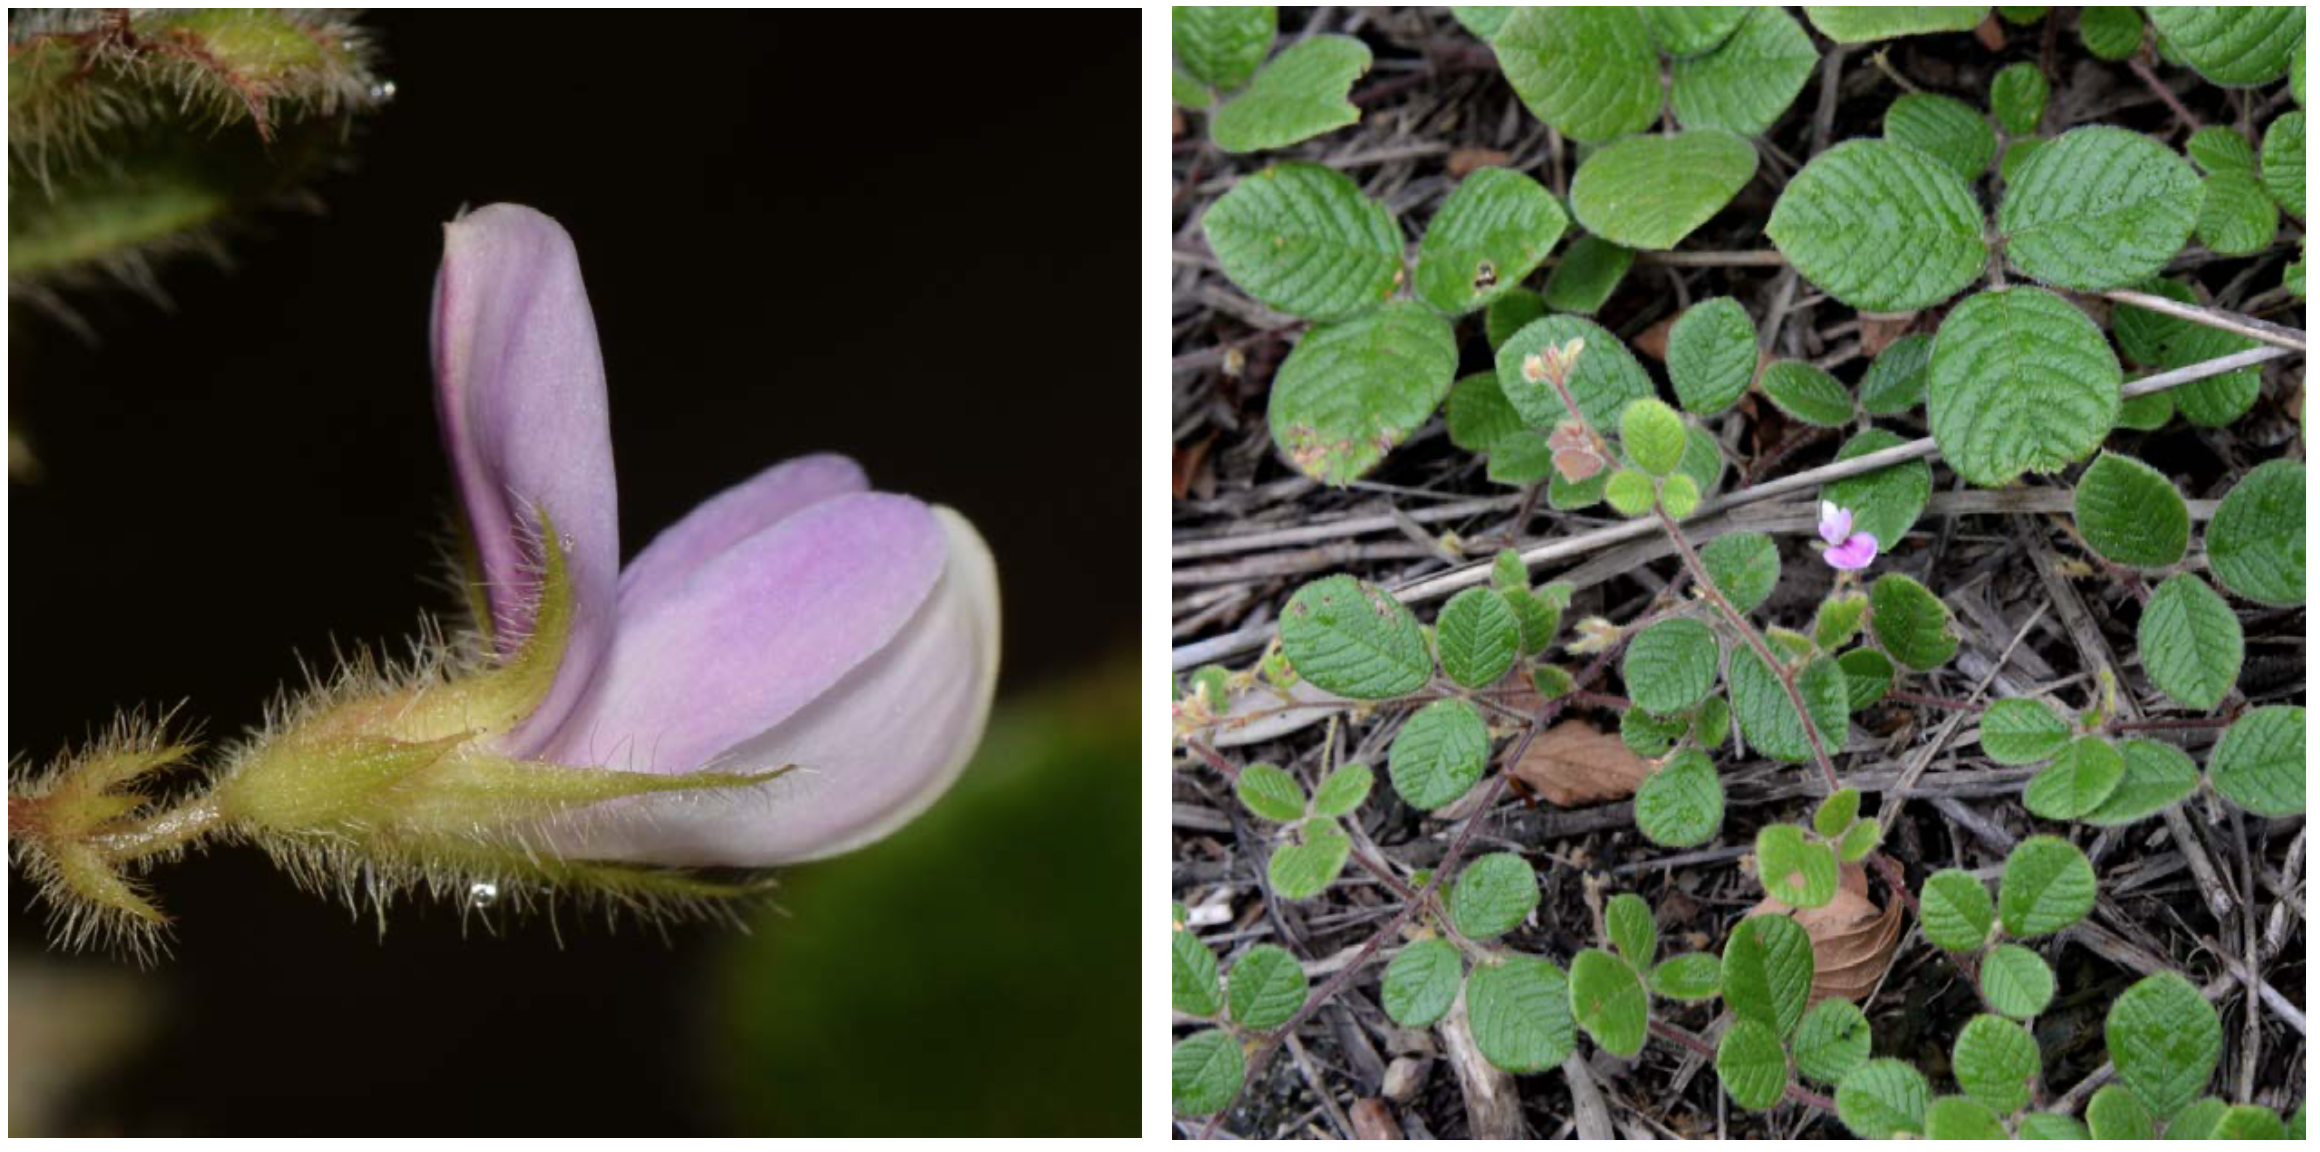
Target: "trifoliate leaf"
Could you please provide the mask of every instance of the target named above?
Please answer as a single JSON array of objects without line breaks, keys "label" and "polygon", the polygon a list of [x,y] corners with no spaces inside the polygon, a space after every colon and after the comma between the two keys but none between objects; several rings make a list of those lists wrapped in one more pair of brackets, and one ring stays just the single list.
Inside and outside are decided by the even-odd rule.
[{"label": "trifoliate leaf", "polygon": [[1180,928],[1171,931],[1172,1006],[1175,1010],[1192,1016],[1213,1017],[1222,1009],[1215,955],[1192,931]]},{"label": "trifoliate leaf", "polygon": [[1997,152],[1997,137],[1980,111],[1951,96],[1927,93],[1908,93],[1896,99],[1886,112],[1883,134],[1886,139],[1915,147],[1937,158],[1969,183],[1988,169]]},{"label": "trifoliate leaf", "polygon": [[1246,91],[1226,102],[1211,119],[1211,138],[1225,152],[1242,153],[1286,147],[1360,120],[1360,109],[1346,99],[1354,82],[1369,70],[1372,60],[1370,49],[1358,38],[1322,33],[1303,40],[1282,51],[1254,77]]},{"label": "trifoliate leaf", "polygon": [[1548,310],[1544,298],[1537,292],[1522,288],[1516,288],[1492,300],[1486,309],[1485,327],[1487,340],[1494,354],[1514,333],[1532,322],[1547,316]]},{"label": "trifoliate leaf", "polygon": [[2010,136],[2019,138],[2036,135],[2050,92],[2049,82],[2033,63],[2018,62],[2001,69],[1993,79],[1989,95],[1992,115]]},{"label": "trifoliate leaf", "polygon": [[1374,785],[1374,775],[1367,765],[1359,763],[1349,763],[1340,767],[1323,780],[1316,790],[1313,804],[1314,814],[1327,817],[1343,817],[1354,812],[1368,796]]},{"label": "trifoliate leaf", "polygon": [[1562,235],[1567,222],[1563,207],[1533,179],[1505,168],[1485,166],[1462,180],[1428,225],[1420,246],[1415,283],[1417,294],[1440,311],[1465,314],[1511,293],[1540,265]]},{"label": "trifoliate leaf", "polygon": [[1239,1092],[1246,1069],[1244,1052],[1232,1035],[1220,1029],[1209,1029],[1194,1034],[1175,1044],[1171,1054],[1171,1083],[1173,1108],[1179,1113],[1191,1116],[1208,1115],[1222,1111],[1231,1104]]},{"label": "trifoliate leaf", "polygon": [[1865,1016],[1858,1007],[1843,999],[1829,998],[1813,1006],[1803,1017],[1792,1045],[1797,1070],[1803,1075],[1823,1083],[1836,1084],[1867,1062],[1871,1049],[1871,1029]]},{"label": "trifoliate leaf", "polygon": [[2080,533],[2095,552],[2114,563],[2141,568],[2162,568],[2180,561],[2188,547],[2190,524],[2188,506],[2175,486],[2164,474],[2134,458],[2104,451],[2082,472],[2074,491],[2074,518]]},{"label": "trifoliate leaf", "polygon": [[1309,982],[1296,957],[1277,945],[1259,944],[1235,961],[1227,977],[1227,988],[1232,1018],[1244,1027],[1261,1030],[1277,1027],[1291,1019],[1304,1004]]},{"label": "trifoliate leaf", "polygon": [[1780,360],[1767,367],[1762,376],[1761,385],[1767,397],[1783,412],[1802,423],[1820,427],[1842,427],[1854,418],[1853,399],[1844,386],[1828,373],[1804,361]]},{"label": "trifoliate leaf", "polygon": [[1878,355],[1862,378],[1859,397],[1862,408],[1873,415],[1890,415],[1905,412],[1925,401],[1927,371],[1933,344],[1932,335],[1913,333],[1898,338]]},{"label": "trifoliate leaf", "polygon": [[2272,460],[2252,470],[2224,497],[2207,529],[2205,544],[2212,573],[2225,589],[2244,598],[2272,606],[2292,606],[2304,603],[2305,534],[2304,521],[2305,466],[2301,461]]},{"label": "trifoliate leaf", "polygon": [[1235,785],[1236,794],[1250,812],[1264,819],[1283,823],[1302,819],[1306,815],[1307,797],[1303,787],[1287,772],[1274,764],[1259,762],[1244,766]]},{"label": "trifoliate leaf", "polygon": [[[1890,551],[1917,521],[1932,493],[1932,466],[1924,459],[1910,460],[1832,482],[1822,487],[1820,499],[1852,511],[1854,531],[1867,533],[1878,541],[1880,551]],[[1903,444],[1904,439],[1886,430],[1871,428],[1852,436],[1839,450],[1836,460],[1845,461]]]},{"label": "trifoliate leaf", "polygon": [[1743,614],[1753,611],[1769,597],[1779,579],[1781,564],[1776,545],[1768,535],[1756,532],[1737,532],[1720,537],[1703,547],[1701,553],[1703,564],[1718,590]]},{"label": "trifoliate leaf", "polygon": [[1700,953],[1687,953],[1671,957],[1652,968],[1652,990],[1658,996],[1682,1002],[1696,1002],[1714,998],[1721,993],[1721,964],[1716,956]]},{"label": "trifoliate leaf", "polygon": [[1980,986],[1985,1000],[1994,1011],[2013,1019],[2028,1020],[2044,1010],[2051,1000],[2055,987],[2054,973],[2037,954],[2018,944],[1999,944],[1983,957],[1980,974]]},{"label": "trifoliate leaf", "polygon": [[1989,7],[1910,7],[1888,6],[1826,7],[1808,6],[1804,9],[1812,25],[1835,43],[1856,44],[1919,34],[1971,31],[1989,15]]},{"label": "trifoliate leaf", "polygon": [[2001,1119],[1986,1106],[1966,1096],[1942,1096],[1928,1102],[1925,1117],[1927,1139],[1936,1140],[1985,1139],[2007,1140],[2008,1135]]},{"label": "trifoliate leaf", "polygon": [[1605,909],[1606,936],[1623,958],[1639,968],[1648,968],[1656,951],[1657,929],[1650,906],[1640,897],[1632,893],[1620,893],[1610,900]]},{"label": "trifoliate leaf", "polygon": [[2264,816],[2300,815],[2305,809],[2304,709],[2299,706],[2272,705],[2251,710],[2232,724],[2211,754],[2208,768],[2210,782],[2218,793],[2243,808]]},{"label": "trifoliate leaf", "polygon": [[2256,148],[2245,135],[2230,127],[2211,124],[2193,133],[2185,143],[2184,152],[2203,172],[2211,174],[2228,172],[2252,177],[2256,171]]},{"label": "trifoliate leaf", "polygon": [[1921,926],[1928,941],[1943,949],[1954,952],[1971,952],[1980,949],[1987,938],[1994,916],[1994,908],[1986,887],[1970,873],[1956,869],[1944,869],[1928,877],[1921,888],[1919,898]]},{"label": "trifoliate leaf", "polygon": [[1695,748],[1678,753],[1640,784],[1634,800],[1634,813],[1638,830],[1654,843],[1666,847],[1693,847],[1706,842],[1720,830],[1724,801],[1721,783],[1709,758]]},{"label": "trifoliate leaf", "polygon": [[1652,6],[1639,9],[1655,43],[1668,55],[1679,58],[1699,55],[1716,47],[1732,34],[1750,10],[1743,6]]},{"label": "trifoliate leaf", "polygon": [[1251,296],[1275,310],[1317,320],[1339,320],[1373,308],[1390,297],[1402,278],[1403,237],[1391,214],[1344,175],[1315,163],[1276,164],[1238,182],[1211,206],[1202,220],[1207,241],[1228,279]]},{"label": "trifoliate leaf", "polygon": [[1427,421],[1446,396],[1457,367],[1456,339],[1450,325],[1426,307],[1411,301],[1398,301],[1347,321],[1316,326],[1303,337],[1282,364],[1272,387],[1268,418],[1276,445],[1299,470],[1326,483],[1342,486],[1368,472],[1391,449]]},{"label": "trifoliate leaf", "polygon": [[[1803,725],[1779,677],[1752,649],[1734,652],[1728,672],[1732,707],[1743,735],[1758,752],[1770,758],[1803,763],[1813,756]],[[1823,656],[1809,661],[1798,675],[1797,686],[1811,712],[1824,749],[1842,744],[1850,711],[1849,684],[1842,669],[1833,658]]]},{"label": "trifoliate leaf", "polygon": [[1871,648],[1856,648],[1841,654],[1837,660],[1846,677],[1849,709],[1856,713],[1882,700],[1891,689],[1895,671],[1892,661],[1883,653]]},{"label": "trifoliate leaf", "polygon": [[1932,432],[1944,459],[1967,481],[1986,487],[2003,486],[2026,472],[2053,472],[2090,454],[2109,432],[2119,414],[2121,369],[2101,331],[2084,314],[2058,296],[2038,288],[2018,287],[1974,295],[1952,310],[1936,334],[1928,372],[1928,413]]},{"label": "trifoliate leaf", "polygon": [[1788,185],[1777,202],[1764,232],[1804,278],[1850,307],[1873,313],[1906,312],[1937,305],[1976,280],[1986,261],[1982,212],[1962,179],[1943,162],[1910,146],[1883,140],[1859,139],[1840,144],[1816,156]]},{"label": "trifoliate leaf", "polygon": [[2180,748],[2155,741],[2135,739],[2119,743],[2126,770],[2119,785],[2100,806],[2079,818],[2082,822],[2100,826],[2128,824],[2157,813],[2189,796],[2198,784],[2197,766]]},{"label": "trifoliate leaf", "polygon": [[1514,852],[1499,852],[1478,858],[1461,873],[1448,900],[1449,915],[1461,934],[1473,940],[1485,940],[1501,935],[1519,926],[1539,902],[1539,880],[1530,865]]},{"label": "trifoliate leaf", "polygon": [[1765,914],[1748,917],[1735,927],[1723,953],[1721,978],[1725,1001],[1735,1016],[1771,1027],[1776,1042],[1794,1031],[1804,1013],[1814,972],[1814,960],[1810,940],[1804,929],[1788,916]]},{"label": "trifoliate leaf", "polygon": [[1619,425],[1621,449],[1638,467],[1654,476],[1665,477],[1676,470],[1688,446],[1687,427],[1676,411],[1653,397],[1630,402],[1621,413]]},{"label": "trifoliate leaf", "polygon": [[1863,1139],[1893,1139],[1904,1134],[1922,1135],[1931,1091],[1923,1075],[1912,1066],[1895,1058],[1873,1059],[1842,1079],[1835,1094],[1840,1119],[1854,1135]]},{"label": "trifoliate leaf", "polygon": [[2263,186],[2280,207],[2300,220],[2305,216],[2305,178],[2304,169],[2305,117],[2302,111],[2291,111],[2281,115],[2270,123],[2264,135],[2261,170]]},{"label": "trifoliate leaf", "polygon": [[1455,596],[1443,607],[1436,624],[1437,645],[1443,669],[1452,680],[1468,688],[1482,689],[1498,681],[1514,665],[1521,638],[1519,619],[1503,594],[1488,588],[1468,588]]},{"label": "trifoliate leaf", "polygon": [[1626,962],[1606,951],[1587,948],[1573,957],[1569,975],[1569,992],[1574,1019],[1603,1050],[1622,1057],[1632,1057],[1642,1049],[1649,1016],[1648,995],[1636,971]]},{"label": "trifoliate leaf", "polygon": [[1770,1027],[1754,1019],[1744,1018],[1733,1023],[1719,1041],[1716,1058],[1716,1069],[1724,1091],[1743,1109],[1766,1110],[1781,1099],[1788,1081],[1788,1063],[1779,1035]]},{"label": "trifoliate leaf", "polygon": [[1410,806],[1429,812],[1458,800],[1480,779],[1489,755],[1489,739],[1486,726],[1474,705],[1464,700],[1449,699],[1432,702],[1411,716],[1397,735],[1388,753],[1389,776],[1395,790]]},{"label": "trifoliate leaf", "polygon": [[1525,363],[1548,349],[1563,347],[1575,338],[1585,344],[1566,384],[1588,423],[1599,429],[1612,429],[1628,403],[1655,395],[1653,383],[1626,347],[1614,335],[1592,322],[1579,317],[1554,315],[1524,327],[1499,350],[1496,362],[1501,386],[1512,406],[1532,428],[1550,428],[1569,418],[1555,387]]},{"label": "trifoliate leaf", "polygon": [[2245,87],[2269,83],[2285,76],[2290,58],[2303,37],[2305,16],[2301,7],[2271,8],[2233,7],[2152,7],[2146,9],[2154,30],[2209,82],[2228,87]]},{"label": "trifoliate leaf", "polygon": [[1755,149],[1742,137],[1717,129],[1698,129],[1671,136],[1631,136],[1593,152],[1576,170],[1570,192],[1572,213],[1589,232],[1630,249],[1661,250],[1672,248],[1724,208],[1756,172],[1758,158]]},{"label": "trifoliate leaf", "polygon": [[1764,890],[1773,899],[1795,908],[1819,908],[1835,897],[1838,879],[1838,864],[1835,853],[1827,844],[1807,839],[1803,828],[1788,824],[1772,824],[1760,829],[1755,844],[1755,865]]},{"label": "trifoliate leaf", "polygon": [[1966,1095],[1996,1113],[2009,1114],[2028,1106],[2041,1067],[2038,1043],[2023,1026],[1995,1015],[1976,1015],[1961,1030],[1952,1051],[1952,1071]]},{"label": "trifoliate leaf", "polygon": [[2057,820],[2074,819],[2096,809],[2119,785],[2125,772],[2122,755],[2106,741],[2093,736],[2074,740],[2057,760],[2028,783],[2024,793],[2025,808],[2043,818]]},{"label": "trifoliate leaf", "polygon": [[1570,1011],[1568,984],[1564,971],[1549,961],[1531,956],[1517,955],[1478,966],[1469,978],[1466,990],[1468,1012],[1477,1047],[1491,1064],[1511,1073],[1543,1072],[1562,1063],[1575,1047],[1574,1023]]},{"label": "trifoliate leaf", "polygon": [[1195,79],[1214,88],[1229,90],[1242,86],[1262,63],[1270,49],[1276,32],[1276,9],[1270,6],[1172,6],[1171,11],[1171,42],[1177,62]]},{"label": "trifoliate leaf", "polygon": [[2075,129],[2043,144],[2010,180],[1998,214],[1998,229],[2007,236],[2007,258],[2026,275],[2043,282],[2086,291],[2098,291],[2126,286],[2156,274],[2185,245],[2198,219],[2201,200],[2199,179],[2187,160],[2147,135],[2119,128],[2099,125]]},{"label": "trifoliate leaf", "polygon": [[1633,262],[1633,251],[1596,236],[1583,235],[1571,244],[1550,273],[1544,289],[1543,300],[1552,311],[1591,315],[1598,311],[1617,289]]},{"label": "trifoliate leaf", "polygon": [[[2202,178],[2203,196],[2196,232],[2201,243],[2211,251],[2223,255],[2249,255],[2267,248],[2278,229],[2278,209],[2271,194],[2250,175],[2235,173],[2216,173]],[[2297,188],[2301,188],[2301,172],[2297,172]]]},{"label": "trifoliate leaf", "polygon": [[2098,1140],[2149,1140],[2157,1137],[2156,1122],[2148,1108],[2129,1090],[2119,1083],[2112,1083],[2099,1088],[2087,1107],[2086,1119],[2092,1138]]},{"label": "trifoliate leaf", "polygon": [[[1671,105],[1679,122],[1687,129],[1718,128],[1750,136],[1761,135],[1787,111],[1818,64],[1819,52],[1801,26],[1780,7],[1750,6],[1735,31],[1713,50],[1694,58],[1678,58],[1672,66]],[[1643,11],[1684,11],[1688,9],[1647,9]]]},{"label": "trifoliate leaf", "polygon": [[1623,656],[1621,670],[1632,700],[1644,710],[1661,716],[1685,711],[1698,704],[1716,684],[1721,652],[1713,630],[1699,620],[1676,618],[1653,623],[1636,636]]},{"label": "trifoliate leaf", "polygon": [[1744,393],[1755,374],[1758,358],[1755,329],[1743,307],[1730,297],[1716,297],[1694,304],[1670,328],[1666,357],[1669,376],[1685,409],[1697,415],[1711,415],[1726,409]]},{"label": "trifoliate leaf", "polygon": [[1998,909],[2007,932],[2014,937],[2032,937],[2054,933],[2079,921],[2092,909],[2097,891],[2096,877],[2084,854],[2068,841],[2052,836],[2036,836],[2024,840],[2009,854],[2000,883]]},{"label": "trifoliate leaf", "polygon": [[1643,20],[1634,8],[1586,7],[1519,7],[1503,24],[1492,46],[1509,83],[1534,115],[1578,143],[1600,144],[1649,127],[1660,109],[1659,62]]},{"label": "trifoliate leaf", "polygon": [[1463,968],[1457,948],[1445,939],[1429,939],[1409,944],[1388,964],[1382,977],[1381,1004],[1390,1018],[1405,1028],[1426,1028],[1441,1020],[1451,1007],[1459,988]]},{"label": "trifoliate leaf", "polygon": [[2060,755],[2072,736],[2068,722],[2045,703],[2027,698],[2011,698],[1994,702],[1985,710],[1981,723],[1981,743],[1985,754],[2000,764],[2013,765],[2036,763]]},{"label": "trifoliate leaf", "polygon": [[1871,588],[1871,628],[1880,646],[1899,663],[1919,671],[1931,671],[1948,662],[1957,650],[1958,638],[1949,609],[1928,588],[1909,576],[1891,572],[1875,581]]},{"label": "trifoliate leaf", "polygon": [[1291,900],[1309,899],[1321,893],[1341,873],[1350,853],[1351,841],[1334,820],[1323,818],[1306,823],[1299,832],[1302,842],[1277,848],[1268,862],[1268,882],[1280,897]]},{"label": "trifoliate leaf", "polygon": [[2079,35],[2090,53],[2100,59],[2112,61],[2123,60],[2132,55],[2141,45],[2144,33],[2142,16],[2135,8],[2124,6],[2091,6],[2080,9],[2079,18]]},{"label": "trifoliate leaf", "polygon": [[2225,601],[2194,573],[2179,573],[2160,584],[2145,607],[2137,632],[2138,649],[2152,682],[2176,702],[2202,712],[2216,707],[2237,680],[2244,652],[2243,632],[2236,614]]},{"label": "trifoliate leaf", "polygon": [[2105,1044],[2120,1081],[2144,1107],[2160,1118],[2170,1117],[2204,1092],[2219,1060],[2222,1028],[2216,1012],[2190,981],[2172,972],[2160,972],[2137,981],[2113,1002],[2105,1019]]},{"label": "trifoliate leaf", "polygon": [[1861,792],[1855,788],[1842,788],[1826,797],[1815,809],[1812,822],[1814,832],[1823,837],[1832,838],[1839,836],[1857,818],[1861,804]]},{"label": "trifoliate leaf", "polygon": [[1307,583],[1292,597],[1280,620],[1284,653],[1300,676],[1325,691],[1356,699],[1386,699],[1413,693],[1430,679],[1434,662],[1416,618],[1384,591],[1343,574]]}]

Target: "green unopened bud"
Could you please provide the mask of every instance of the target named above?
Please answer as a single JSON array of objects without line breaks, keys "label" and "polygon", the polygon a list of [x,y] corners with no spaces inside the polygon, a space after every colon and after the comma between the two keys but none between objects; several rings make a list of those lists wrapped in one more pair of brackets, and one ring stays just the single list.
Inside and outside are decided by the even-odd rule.
[{"label": "green unopened bud", "polygon": [[1661,481],[1660,503],[1671,518],[1681,521],[1696,511],[1700,501],[1700,493],[1696,483],[1688,474],[1676,473]]},{"label": "green unopened bud", "polygon": [[1638,470],[1622,468],[1616,471],[1609,477],[1605,489],[1605,498],[1614,509],[1624,516],[1637,517],[1647,514],[1652,508],[1656,496],[1651,478]]},{"label": "green unopened bud", "polygon": [[1530,587],[1528,569],[1517,550],[1505,549],[1497,553],[1494,559],[1491,572],[1491,585],[1501,591],[1512,590],[1528,591]]},{"label": "green unopened bud", "polygon": [[1622,444],[1627,454],[1638,467],[1655,476],[1665,477],[1674,471],[1680,462],[1686,443],[1686,432],[1682,418],[1675,410],[1656,398],[1642,398],[1625,406],[1620,418]]}]

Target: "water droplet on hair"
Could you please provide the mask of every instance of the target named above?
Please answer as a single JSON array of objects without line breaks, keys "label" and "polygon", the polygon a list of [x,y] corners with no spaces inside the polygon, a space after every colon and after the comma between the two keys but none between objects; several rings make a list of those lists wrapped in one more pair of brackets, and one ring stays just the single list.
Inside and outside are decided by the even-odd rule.
[{"label": "water droplet on hair", "polygon": [[397,89],[395,84],[391,79],[373,84],[369,91],[370,98],[376,102],[382,103],[390,101],[395,97]]},{"label": "water droplet on hair", "polygon": [[569,555],[576,545],[575,537],[568,533],[561,533],[559,540],[561,550]]},{"label": "water droplet on hair", "polygon": [[486,909],[494,905],[499,897],[499,890],[496,884],[485,882],[475,882],[471,886],[467,896],[468,907],[479,910]]}]

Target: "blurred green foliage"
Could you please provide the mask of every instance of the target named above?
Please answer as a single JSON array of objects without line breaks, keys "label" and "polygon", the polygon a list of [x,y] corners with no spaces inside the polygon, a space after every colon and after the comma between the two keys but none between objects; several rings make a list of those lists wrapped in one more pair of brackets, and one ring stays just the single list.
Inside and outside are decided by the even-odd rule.
[{"label": "blurred green foliage", "polygon": [[978,758],[949,797],[899,834],[869,849],[791,874],[777,895],[781,911],[765,914],[720,959],[709,1030],[711,1074],[735,1129],[765,1135],[1133,1135],[1138,1118],[1138,713],[1131,662],[1122,657],[1071,684],[1002,701]]}]

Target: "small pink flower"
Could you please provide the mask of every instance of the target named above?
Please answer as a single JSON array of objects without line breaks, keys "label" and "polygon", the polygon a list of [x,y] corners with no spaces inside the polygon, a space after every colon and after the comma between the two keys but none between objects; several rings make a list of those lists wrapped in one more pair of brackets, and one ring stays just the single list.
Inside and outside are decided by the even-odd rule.
[{"label": "small pink flower", "polygon": [[1853,515],[1851,511],[1824,500],[1820,504],[1818,532],[1828,546],[1822,554],[1827,563],[1838,569],[1849,571],[1863,569],[1873,562],[1879,547],[1878,540],[1871,534],[1853,531]]}]

